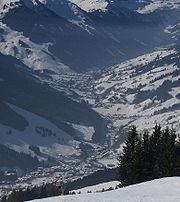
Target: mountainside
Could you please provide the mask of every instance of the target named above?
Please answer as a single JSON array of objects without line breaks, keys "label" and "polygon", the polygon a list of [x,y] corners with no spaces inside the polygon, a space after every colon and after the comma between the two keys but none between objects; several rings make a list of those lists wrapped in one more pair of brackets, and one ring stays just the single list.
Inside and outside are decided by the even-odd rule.
[{"label": "mountainside", "polygon": [[[101,118],[97,113],[93,112],[87,104],[79,103],[70,99],[61,93],[57,91],[45,84],[41,83],[34,77],[30,74],[28,75],[27,67],[24,66],[16,60],[9,56],[0,55],[1,59],[1,66],[0,70],[1,74],[1,99],[3,102],[7,102],[25,109],[31,112],[47,118],[51,120],[55,125],[62,127],[67,122],[76,124],[80,123],[84,124],[88,126],[93,125],[92,123],[93,121],[95,125],[99,122],[103,122]],[[100,136],[101,132],[97,130],[97,132]]]},{"label": "mountainside", "polygon": [[118,127],[119,130],[115,137],[114,141],[118,143],[124,139],[118,134],[126,134],[126,128],[130,125],[136,125],[139,130],[143,130],[145,127],[151,129],[156,122],[162,125],[168,125],[175,128],[179,134],[180,130],[179,124],[180,116],[180,99],[179,95],[180,89],[180,51],[179,47],[156,51],[136,58],[115,66],[106,70],[98,75],[98,79],[95,80],[95,86],[94,88],[96,100],[95,109],[113,122],[111,127]]},{"label": "mountainside", "polygon": [[[103,143],[105,139],[106,129],[106,124],[102,117],[90,108],[87,103],[71,99],[65,94],[52,88],[47,84],[40,81],[37,76],[33,75],[31,71],[19,61],[10,56],[0,55],[0,89],[1,93],[0,98],[0,127],[1,133],[0,142],[9,148],[0,147],[4,151],[10,149],[14,150],[14,156],[20,159],[22,158],[22,163],[16,164],[16,160],[9,157],[9,162],[2,160],[0,164],[1,169],[11,171],[15,169],[17,173],[18,181],[13,181],[16,186],[20,183],[33,182],[34,179],[39,178],[39,181],[46,179],[47,180],[54,179],[66,170],[66,175],[61,176],[67,180],[72,173],[76,177],[82,175],[85,171],[90,172],[103,166],[95,160],[93,160],[93,155],[100,155],[99,150],[104,150],[103,146],[98,144]],[[25,172],[27,167],[24,167],[25,157],[30,159],[30,157],[36,157],[36,161],[32,170]],[[45,167],[43,171],[34,170],[37,166],[41,166]],[[17,157],[22,152],[29,155]],[[86,166],[87,164],[94,168],[90,171]],[[0,182],[0,188],[4,187],[4,182]],[[4,153],[4,157],[8,159],[8,154]],[[46,172],[46,178],[43,177]],[[27,176],[21,179],[23,175]]]},{"label": "mountainside", "polygon": [[[94,73],[84,76],[77,74],[72,74],[52,75],[47,81],[51,86],[64,91],[69,89],[78,95],[83,99],[90,104],[92,108],[100,114],[107,120],[108,126],[108,131],[106,135],[106,139],[107,149],[111,148],[113,152],[117,153],[116,149],[119,148],[126,138],[129,130],[132,125],[137,126],[138,130],[142,131],[146,128],[151,130],[157,122],[163,126],[173,127],[179,134],[180,130],[179,119],[180,121],[180,99],[179,95],[180,79],[180,62],[179,64],[180,50],[178,46],[155,50],[154,51],[106,69],[102,71],[92,72]],[[109,153],[109,156],[102,159],[100,161],[106,165],[115,162],[116,163],[115,154]]]},{"label": "mountainside", "polygon": [[[2,48],[1,52],[5,54],[11,55],[19,59],[28,66],[36,70],[47,70],[59,73],[72,70],[80,72],[109,66],[144,53],[153,49],[158,46],[166,45],[175,41],[174,37],[169,33],[164,30],[170,26],[176,26],[179,21],[179,17],[178,6],[174,6],[173,9],[165,10],[160,9],[150,13],[140,13],[135,9],[125,7],[123,2],[119,1],[114,1],[108,4],[106,11],[100,10],[95,10],[92,12],[88,12],[75,5],[66,0],[60,1],[43,1],[39,0],[33,1],[14,0],[10,1],[2,1],[0,5],[2,15],[1,20],[1,40],[0,44]],[[139,1],[134,3],[139,9]],[[104,5],[98,1],[98,5]],[[80,6],[78,2],[75,3]]]},{"label": "mountainside", "polygon": [[144,201],[162,202],[166,201],[171,202],[178,201],[180,196],[179,189],[180,182],[180,178],[179,177],[175,177],[173,178],[164,178],[147,182],[130,186],[123,188],[121,188],[117,190],[104,192],[102,193],[97,193],[81,194],[69,196],[62,196],[51,198],[44,199],[34,200],[34,202],[52,202],[50,201],[57,202],[66,202],[74,201],[85,202],[89,202],[93,201],[102,202],[100,201],[109,202],[122,202],[127,201],[125,202]]},{"label": "mountainside", "polygon": [[83,20],[83,16],[84,12],[77,6],[76,5],[65,0],[58,1],[48,0],[42,1],[44,0],[38,0],[34,1],[30,0],[1,0],[1,12],[2,16],[9,12],[12,9],[18,7],[22,4],[23,4],[29,8],[36,11],[47,15],[47,10],[49,10],[61,17],[73,22],[77,21],[77,23]]},{"label": "mountainside", "polygon": [[153,12],[158,9],[171,9],[178,8],[180,7],[179,2],[179,0],[170,0],[166,1],[156,0],[142,0],[144,1],[138,0],[110,0],[69,0],[72,2],[78,5],[79,7],[88,12],[92,12],[96,10],[100,10],[105,12],[107,11],[109,6],[112,5],[116,7],[132,9],[130,10],[136,10],[141,13],[149,13]]}]

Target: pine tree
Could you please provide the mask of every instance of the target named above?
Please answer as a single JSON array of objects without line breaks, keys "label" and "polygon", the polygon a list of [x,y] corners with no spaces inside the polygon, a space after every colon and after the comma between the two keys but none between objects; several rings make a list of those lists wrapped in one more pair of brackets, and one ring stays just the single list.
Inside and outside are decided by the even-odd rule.
[{"label": "pine tree", "polygon": [[162,177],[167,176],[173,176],[175,173],[175,148],[176,138],[175,131],[173,129],[171,130],[167,127],[165,131],[163,131],[161,139],[161,149],[159,165],[160,165],[161,175]]},{"label": "pine tree", "polygon": [[160,125],[156,124],[154,128],[154,130],[151,136],[150,141],[150,150],[152,157],[152,162],[151,160],[152,166],[152,174],[151,178],[153,179],[158,178],[161,176],[159,164],[159,161],[161,157],[160,156],[162,152],[161,149],[160,144],[161,146],[161,138],[162,134],[161,127]]},{"label": "pine tree", "polygon": [[130,132],[122,153],[119,157],[119,179],[121,182],[122,186],[126,186],[132,184],[154,179],[162,177],[173,176],[180,176],[180,136],[178,139],[174,130],[167,127],[166,130],[162,131],[160,125],[156,124],[153,131],[152,135],[145,131],[141,139],[134,126],[131,132]]},{"label": "pine tree", "polygon": [[134,167],[133,171],[134,179],[134,183],[139,183],[143,181],[145,180],[143,180],[142,169],[143,171],[142,162],[143,156],[141,147],[142,145],[141,139],[139,137],[137,143],[138,144],[136,144],[133,157],[133,167]]},{"label": "pine tree", "polygon": [[144,131],[143,137],[141,141],[142,142],[141,145],[141,182],[146,181],[152,179],[153,171],[153,162],[154,158],[153,160],[152,150],[152,146],[150,140],[150,136],[147,130],[145,133]]},{"label": "pine tree", "polygon": [[135,158],[136,152],[136,147],[138,143],[138,134],[136,130],[136,126],[135,128],[134,125],[130,133],[129,134],[127,141],[125,143],[122,154],[120,155],[118,159],[119,161],[119,179],[121,182],[122,186],[125,186],[131,184],[136,183],[136,181],[138,173],[138,168],[136,167],[137,163],[137,158]]}]

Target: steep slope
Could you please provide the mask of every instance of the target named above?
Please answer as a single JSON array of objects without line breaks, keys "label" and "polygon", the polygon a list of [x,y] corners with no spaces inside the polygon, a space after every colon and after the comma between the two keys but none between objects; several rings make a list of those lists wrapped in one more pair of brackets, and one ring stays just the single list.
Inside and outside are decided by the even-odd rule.
[{"label": "steep slope", "polygon": [[[70,1],[63,0],[59,1],[49,0],[34,0],[36,1],[28,0],[1,0],[0,3],[0,11],[2,16],[9,12],[12,9],[18,7],[23,3],[29,8],[37,11],[38,12],[45,12],[44,8],[46,8],[53,12],[54,13],[68,20],[69,21],[73,22],[82,26],[83,25],[84,13],[79,7],[74,4],[69,2]],[[41,7],[41,9],[37,8],[40,7]],[[47,14],[46,12],[44,14],[46,13]]]},{"label": "steep slope", "polygon": [[[67,181],[70,177],[76,178],[93,172],[104,167],[99,159],[106,149],[103,145],[106,133],[106,123],[100,115],[91,109],[87,103],[78,101],[78,99],[72,99],[64,93],[54,89],[40,79],[38,75],[28,69],[29,68],[13,57],[0,54],[0,89],[1,93],[0,98],[0,141],[1,143],[0,148],[2,152],[0,156],[1,160],[0,165],[1,174],[0,185],[0,191],[10,191],[11,187],[26,186],[29,184],[40,184],[47,181],[53,181],[60,176],[63,181]],[[8,177],[7,170],[11,173],[13,177]],[[94,156],[100,156],[96,160]],[[26,164],[26,160],[32,162]]]},{"label": "steep slope", "polygon": [[117,141],[119,146],[119,142],[124,140],[123,134],[126,134],[126,129],[131,125],[136,125],[140,131],[146,128],[151,129],[156,122],[165,125],[173,126],[179,134],[180,130],[179,119],[180,121],[180,99],[179,95],[180,85],[180,62],[179,64],[180,51],[179,47],[174,48],[162,50],[158,50],[149,54],[141,56],[118,65],[104,71],[95,82],[96,102],[95,109],[113,122],[112,127],[120,127],[119,131],[113,141]]},{"label": "steep slope", "polygon": [[[0,79],[1,99],[0,103],[1,111],[0,119],[2,136],[1,134],[1,143],[15,143],[21,146],[21,143],[30,144],[38,146],[42,145],[47,146],[60,141],[59,136],[66,143],[70,140],[76,139],[77,140],[82,140],[78,136],[80,124],[83,128],[93,127],[91,138],[88,141],[103,142],[105,130],[105,124],[102,118],[86,104],[77,102],[72,100],[62,93],[41,82],[28,71],[27,67],[14,58],[0,54]],[[7,135],[10,130],[11,134]],[[15,134],[12,136],[13,130]]]},{"label": "steep slope", "polygon": [[[27,110],[35,113],[50,119],[51,121],[60,126],[66,122],[79,124],[80,123],[87,125],[87,126],[96,124],[95,129],[99,123],[103,123],[101,117],[90,109],[87,104],[82,104],[74,101],[68,98],[62,93],[55,90],[51,88],[47,85],[39,82],[35,80],[35,77],[29,76],[25,66],[21,63],[11,57],[0,55],[1,59],[1,69],[0,67],[1,75],[1,98],[2,100],[21,107]],[[99,128],[96,132],[100,135]]]},{"label": "steep slope", "polygon": [[6,25],[0,22],[0,48],[2,53],[6,55],[10,55],[17,58],[18,59],[23,62],[26,66],[35,71],[42,72],[55,72],[58,74],[65,72],[72,72],[69,67],[63,64],[60,59],[59,59],[51,54],[48,50],[49,44],[48,43],[40,45],[37,44],[32,42],[29,38],[24,36],[23,33],[15,31],[10,28]]},{"label": "steep slope", "polygon": [[150,201],[157,202],[162,202],[166,201],[171,202],[178,201],[180,196],[179,189],[180,182],[180,178],[178,177],[173,177],[171,178],[164,178],[155,180],[148,182],[143,183],[130,186],[113,191],[109,191],[104,193],[102,193],[82,194],[69,196],[63,196],[51,198],[44,199],[34,200],[34,202],[65,202],[75,201],[84,202],[95,202],[93,201],[100,202],[122,202],[126,201],[127,202],[142,201],[146,202]]},{"label": "steep slope", "polygon": [[[15,4],[9,1],[8,6],[2,6],[1,13],[3,11],[1,29],[5,31],[0,43],[2,48],[0,52],[14,56],[19,59],[31,68],[38,70],[44,69],[58,73],[73,70],[80,72],[100,68],[104,68],[118,63],[122,61],[144,53],[151,50],[155,47],[175,42],[175,38],[168,32],[163,31],[170,25],[175,26],[178,22],[179,14],[177,9],[170,9],[165,11],[159,10],[156,12],[140,14],[134,9],[130,9],[114,2],[109,3],[106,12],[99,10],[92,12],[88,12],[84,11],[77,6],[71,3],[66,0],[62,1],[37,1],[33,4],[30,0],[25,3],[22,0]],[[18,41],[20,38],[28,47],[24,47]],[[8,42],[10,37],[15,43]]]},{"label": "steep slope", "polygon": [[109,9],[112,4],[115,7],[123,8],[127,8],[132,10],[136,10],[141,8],[141,7],[143,8],[153,2],[151,0],[151,2],[147,0],[148,1],[131,0],[110,0],[112,1],[108,0],[69,0],[72,2],[78,5],[79,7],[88,12],[93,12],[97,10],[105,12],[108,12]]},{"label": "steep slope", "polygon": [[110,0],[69,0],[72,2],[78,5],[79,7],[88,12],[92,12],[96,10],[100,10],[104,12],[107,12],[109,5],[114,5],[112,6],[123,8],[127,8],[132,10],[136,10],[141,13],[150,13],[155,11],[159,9],[176,9],[180,8],[180,1],[178,0],[170,0],[166,1],[158,0],[142,0],[144,1],[138,0]]},{"label": "steep slope", "polygon": [[180,42],[180,23],[178,23],[167,27],[165,31],[171,34],[172,38],[174,38],[177,45],[178,44],[179,46]]},{"label": "steep slope", "polygon": [[74,3],[84,10],[84,11],[88,12],[92,12],[96,10],[106,11],[107,9],[108,1],[104,0],[69,0]]},{"label": "steep slope", "polygon": [[153,12],[157,10],[161,10],[165,9],[166,10],[170,9],[174,10],[172,9],[178,9],[179,11],[180,7],[180,1],[178,0],[170,0],[166,1],[158,0],[152,0],[150,1],[145,1],[146,3],[147,4],[143,7],[138,9],[139,12],[142,13],[149,13]]}]

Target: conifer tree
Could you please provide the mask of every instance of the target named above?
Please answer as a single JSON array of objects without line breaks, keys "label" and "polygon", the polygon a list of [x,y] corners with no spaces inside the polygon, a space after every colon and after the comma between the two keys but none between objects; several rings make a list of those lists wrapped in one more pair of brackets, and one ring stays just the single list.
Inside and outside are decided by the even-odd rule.
[{"label": "conifer tree", "polygon": [[135,146],[133,157],[134,158],[133,161],[133,167],[134,167],[133,171],[133,175],[134,183],[139,183],[143,181],[142,170],[143,169],[142,164],[142,155],[143,157],[141,146],[143,145],[141,145],[142,143],[140,137],[138,137],[137,144]]},{"label": "conifer tree", "polygon": [[126,186],[132,184],[154,179],[162,177],[173,176],[180,176],[180,138],[177,138],[174,130],[167,127],[166,130],[162,131],[160,125],[156,124],[154,128],[153,133],[150,135],[148,131],[143,134],[142,139],[138,134],[135,127],[133,127],[124,146],[122,154],[119,157],[119,179],[121,182],[122,186]]},{"label": "conifer tree", "polygon": [[152,178],[153,172],[153,159],[154,161],[152,153],[152,147],[150,139],[150,136],[147,130],[145,133],[144,131],[143,137],[141,141],[142,142],[141,145],[141,181],[151,180],[150,179]]},{"label": "conifer tree", "polygon": [[136,183],[136,180],[138,172],[137,168],[135,166],[136,162],[137,164],[137,159],[135,159],[136,151],[136,147],[138,143],[138,136],[135,125],[130,132],[127,140],[125,143],[125,146],[123,147],[123,151],[121,155],[119,157],[119,174],[120,174],[119,178],[123,187],[124,186],[131,184]]},{"label": "conifer tree", "polygon": [[160,164],[161,175],[162,177],[167,176],[173,176],[175,173],[175,146],[176,138],[175,131],[173,129],[169,130],[168,126],[165,131],[163,131],[161,139],[161,149],[159,165]]},{"label": "conifer tree", "polygon": [[154,128],[153,132],[150,138],[150,150],[152,157],[152,162],[151,160],[152,166],[152,174],[151,178],[153,179],[158,178],[161,176],[160,170],[159,163],[161,157],[160,156],[162,152],[161,149],[161,138],[162,134],[161,127],[160,125],[156,124]]}]

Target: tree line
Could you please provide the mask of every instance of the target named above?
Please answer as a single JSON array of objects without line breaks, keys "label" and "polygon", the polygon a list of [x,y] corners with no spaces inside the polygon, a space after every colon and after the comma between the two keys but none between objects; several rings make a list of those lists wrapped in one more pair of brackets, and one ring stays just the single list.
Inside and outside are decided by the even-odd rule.
[{"label": "tree line", "polygon": [[126,141],[122,152],[118,158],[118,169],[119,181],[121,182],[121,186],[125,186],[142,182],[154,179],[165,177],[176,176],[180,176],[180,137],[176,133],[174,129],[167,128],[162,130],[161,126],[156,124],[154,128],[152,134],[147,130],[142,134],[138,133],[136,128],[137,127],[133,126]]}]

